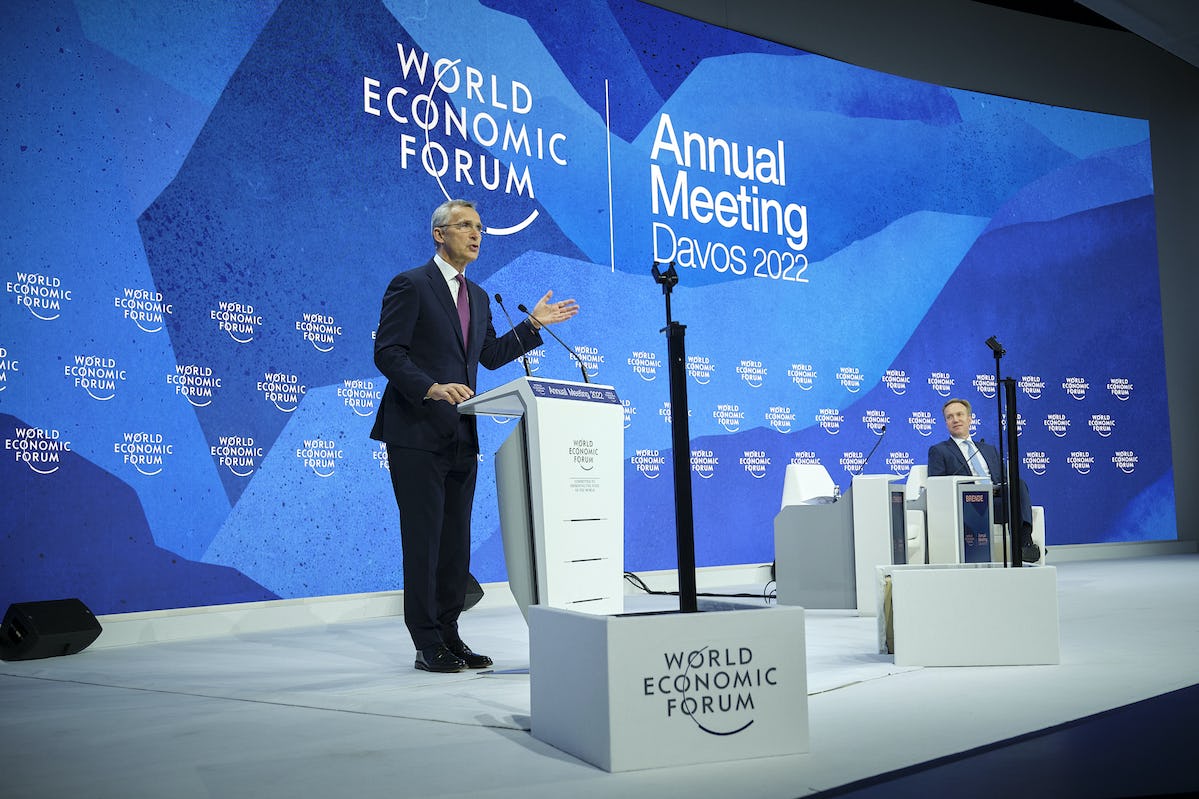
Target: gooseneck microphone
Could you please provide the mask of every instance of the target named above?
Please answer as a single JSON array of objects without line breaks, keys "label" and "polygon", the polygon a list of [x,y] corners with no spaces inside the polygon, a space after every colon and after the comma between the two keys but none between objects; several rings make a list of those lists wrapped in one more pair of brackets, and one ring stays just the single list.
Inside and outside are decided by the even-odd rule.
[{"label": "gooseneck microphone", "polygon": [[885,435],[888,426],[884,423],[883,425],[878,438],[874,446],[863,461],[856,475],[862,475],[867,464],[881,443]]},{"label": "gooseneck microphone", "polygon": [[[575,351],[551,330],[549,325],[542,325],[539,329],[550,333],[553,338],[561,344],[578,363],[585,383],[590,383],[587,373],[585,365]],[[530,319],[536,321],[530,312],[524,304],[518,304],[518,309],[522,312]]]},{"label": "gooseneck microphone", "polygon": [[520,345],[522,350],[521,360],[527,377],[531,377],[531,372],[527,357],[527,350],[524,346],[523,342],[511,317],[504,306],[501,295],[498,292],[494,294],[494,298],[499,306],[500,306]]}]

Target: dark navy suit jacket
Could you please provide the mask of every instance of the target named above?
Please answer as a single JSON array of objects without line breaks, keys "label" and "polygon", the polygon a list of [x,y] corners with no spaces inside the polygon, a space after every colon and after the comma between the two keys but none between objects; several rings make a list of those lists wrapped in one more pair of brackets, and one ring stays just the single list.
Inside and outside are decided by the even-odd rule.
[{"label": "dark navy suit jacket", "polygon": [[[402,273],[393,278],[384,295],[374,351],[375,365],[388,380],[371,433],[371,438],[397,446],[435,452],[454,446],[460,425],[460,415],[454,404],[423,399],[432,383],[461,383],[476,389],[478,365],[495,370],[543,342],[527,318],[502,337],[497,337],[493,326],[488,295],[478,284],[466,280],[471,313],[468,343],[464,348],[458,314],[445,278],[433,260],[424,265]],[[474,416],[468,416],[466,422],[476,450],[478,445]]]},{"label": "dark navy suit jacket", "polygon": [[[928,476],[971,476],[972,472],[957,442],[953,439],[949,438],[930,447],[928,454]],[[1000,468],[1000,460],[998,450],[985,441],[975,441],[974,444],[983,456],[995,484],[1002,483],[1005,472]],[[1032,518],[1031,504],[1026,484],[1021,479],[1021,512],[1023,521],[1031,524]],[[994,521],[1001,524],[1006,518],[1006,499],[994,503]]]}]

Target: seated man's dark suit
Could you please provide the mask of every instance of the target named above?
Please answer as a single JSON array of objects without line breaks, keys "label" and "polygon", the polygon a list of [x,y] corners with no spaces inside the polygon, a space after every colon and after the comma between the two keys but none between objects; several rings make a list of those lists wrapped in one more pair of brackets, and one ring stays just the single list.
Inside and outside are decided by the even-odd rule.
[{"label": "seated man's dark suit", "polygon": [[[952,437],[930,447],[928,454],[928,476],[972,476],[972,471],[958,444]],[[984,441],[972,442],[982,456],[992,477],[992,483],[1001,483],[1004,472],[1000,467],[1000,459],[997,449]],[[1030,535],[1032,519],[1031,503],[1027,486],[1022,479],[1020,485],[1021,512],[1024,532],[1030,533],[1022,537],[1022,545],[1031,541]],[[993,521],[1001,525],[1007,518],[1007,502],[1005,490],[1001,490],[994,498],[993,509]]]},{"label": "seated man's dark suit", "polygon": [[467,280],[470,320],[467,347],[463,344],[460,321],[447,281],[433,260],[425,265],[395,276],[385,293],[375,345],[375,364],[388,380],[370,437],[387,443],[390,473],[400,513],[404,558],[404,619],[418,650],[458,640],[457,619],[464,605],[470,562],[470,527],[479,449],[475,416],[461,414],[452,403],[424,398],[433,384],[461,383],[476,388],[478,365],[494,370],[542,343],[539,333],[527,320],[499,338],[493,328],[488,295],[480,286]]}]

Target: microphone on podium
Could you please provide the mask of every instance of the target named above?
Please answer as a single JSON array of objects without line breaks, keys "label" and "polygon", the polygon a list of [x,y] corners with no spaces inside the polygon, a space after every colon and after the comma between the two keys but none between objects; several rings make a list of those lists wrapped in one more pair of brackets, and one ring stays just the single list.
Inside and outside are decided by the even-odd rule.
[{"label": "microphone on podium", "polygon": [[[587,374],[585,365],[575,351],[553,332],[548,325],[542,325],[539,329],[547,332],[566,349],[571,356],[578,362],[585,384],[590,382]],[[529,319],[534,319],[531,313],[524,304],[518,304],[518,309],[526,315]]]},{"label": "microphone on podium", "polygon": [[494,298],[499,306],[500,306],[520,345],[522,350],[521,360],[527,377],[531,377],[531,372],[527,358],[527,350],[524,346],[523,342],[511,317],[503,303],[501,295],[498,292],[494,294]]},{"label": "microphone on podium", "polygon": [[875,444],[861,464],[856,476],[862,475],[868,462],[878,448],[885,436],[887,425],[884,423],[880,432],[878,439]]}]

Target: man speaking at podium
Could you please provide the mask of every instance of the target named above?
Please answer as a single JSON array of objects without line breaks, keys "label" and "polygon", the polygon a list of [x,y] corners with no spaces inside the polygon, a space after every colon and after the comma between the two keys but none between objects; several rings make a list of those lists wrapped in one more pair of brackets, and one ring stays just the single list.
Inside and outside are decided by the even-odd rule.
[{"label": "man speaking at podium", "polygon": [[477,471],[479,447],[475,416],[459,414],[455,406],[474,395],[479,364],[493,371],[541,344],[540,327],[569,319],[579,312],[574,299],[551,303],[552,291],[545,292],[528,317],[500,338],[493,328],[488,293],[465,277],[466,266],[477,258],[485,229],[473,202],[451,199],[434,210],[430,225],[436,253],[428,263],[394,276],[384,294],[374,350],[375,365],[388,380],[370,437],[386,443],[391,480],[399,511],[403,560],[403,613],[416,650],[415,668],[447,673],[493,665],[489,657],[471,651],[458,634],[458,618],[464,606],[469,573],[471,515]]},{"label": "man speaking at podium", "polygon": [[[976,476],[991,480],[995,486],[1004,484],[999,455],[996,448],[982,440],[975,442],[970,435],[972,412],[970,403],[966,399],[952,398],[943,405],[943,415],[951,438],[930,447],[928,454],[928,476]],[[1020,492],[1022,523],[1020,534],[1022,561],[1036,564],[1040,559],[1040,549],[1032,539],[1032,514],[1030,496],[1026,485],[1022,479]],[[1007,516],[1006,489],[1002,489],[996,498],[994,519],[1000,524]]]}]

